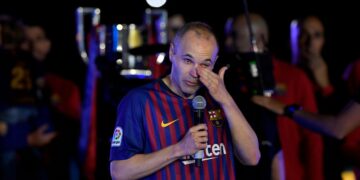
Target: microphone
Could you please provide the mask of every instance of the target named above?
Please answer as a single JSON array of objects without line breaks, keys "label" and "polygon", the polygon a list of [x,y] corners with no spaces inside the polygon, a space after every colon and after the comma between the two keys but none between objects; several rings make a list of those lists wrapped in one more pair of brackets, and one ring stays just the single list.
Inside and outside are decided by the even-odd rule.
[{"label": "microphone", "polygon": [[[197,125],[203,123],[204,123],[204,110],[206,106],[206,101],[204,97],[199,95],[193,98],[192,103],[193,110],[194,116],[194,124]],[[194,156],[195,162],[195,166],[197,167],[201,167],[202,163],[202,159],[204,158],[204,151],[202,150],[200,150],[196,152]]]}]

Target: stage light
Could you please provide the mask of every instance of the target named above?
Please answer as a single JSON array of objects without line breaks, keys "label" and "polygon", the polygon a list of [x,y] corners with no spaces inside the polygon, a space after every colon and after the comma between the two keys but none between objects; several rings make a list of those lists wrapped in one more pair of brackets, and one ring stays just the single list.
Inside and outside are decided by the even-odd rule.
[{"label": "stage light", "polygon": [[146,0],[147,3],[152,7],[158,8],[159,7],[163,6],[166,2],[166,0]]}]

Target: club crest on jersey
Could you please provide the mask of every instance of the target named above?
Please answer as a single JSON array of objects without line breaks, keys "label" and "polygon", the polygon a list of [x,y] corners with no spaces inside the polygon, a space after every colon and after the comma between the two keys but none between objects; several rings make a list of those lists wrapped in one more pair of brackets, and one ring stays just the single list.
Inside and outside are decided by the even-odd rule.
[{"label": "club crest on jersey", "polygon": [[115,128],[114,133],[112,138],[112,142],[111,146],[114,147],[119,147],[121,144],[122,139],[123,135],[123,131],[121,127],[120,128],[119,126]]},{"label": "club crest on jersey", "polygon": [[214,110],[210,110],[208,111],[210,122],[216,127],[220,127],[222,126],[224,122],[224,118],[223,118],[221,109],[216,109]]}]

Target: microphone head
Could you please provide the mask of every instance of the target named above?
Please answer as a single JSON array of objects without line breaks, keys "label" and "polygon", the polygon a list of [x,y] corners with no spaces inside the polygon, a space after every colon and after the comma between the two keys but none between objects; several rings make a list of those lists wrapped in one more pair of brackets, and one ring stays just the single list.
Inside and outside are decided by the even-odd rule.
[{"label": "microphone head", "polygon": [[204,97],[200,95],[198,95],[194,97],[192,101],[192,105],[194,109],[202,110],[205,109],[206,105],[206,101]]}]

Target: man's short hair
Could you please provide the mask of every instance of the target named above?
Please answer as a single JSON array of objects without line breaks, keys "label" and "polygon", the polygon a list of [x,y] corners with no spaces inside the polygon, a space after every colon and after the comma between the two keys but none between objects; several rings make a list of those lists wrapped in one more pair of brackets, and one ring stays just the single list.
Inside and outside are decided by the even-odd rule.
[{"label": "man's short hair", "polygon": [[194,31],[200,36],[205,36],[205,38],[206,38],[214,37],[218,46],[218,42],[217,39],[213,30],[208,24],[201,22],[191,22],[186,24],[183,27],[178,30],[172,43],[173,43],[174,46],[178,44],[186,33],[190,31]]}]

